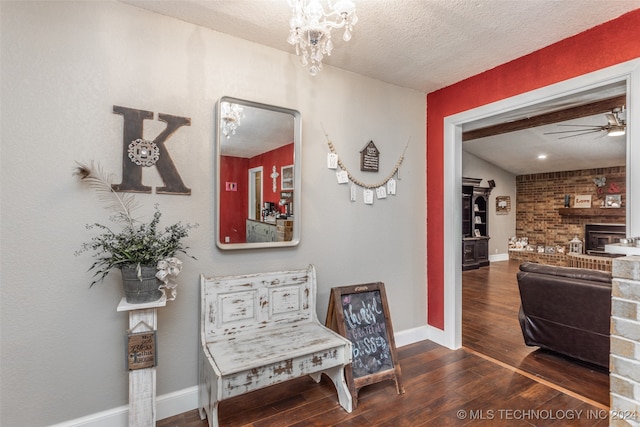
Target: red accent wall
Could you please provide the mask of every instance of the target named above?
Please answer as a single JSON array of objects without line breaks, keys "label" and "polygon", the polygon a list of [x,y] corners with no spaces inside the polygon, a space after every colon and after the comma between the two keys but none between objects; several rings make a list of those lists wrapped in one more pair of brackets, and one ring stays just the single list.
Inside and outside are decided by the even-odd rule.
[{"label": "red accent wall", "polygon": [[[293,164],[294,156],[294,144],[292,143],[278,149],[267,152],[249,159],[245,158],[226,156],[221,156],[220,163],[220,206],[225,208],[220,208],[220,233],[218,237],[221,243],[225,243],[225,237],[229,236],[229,243],[246,243],[246,220],[248,216],[248,190],[249,183],[248,174],[249,168],[263,166],[264,174],[262,178],[263,186],[263,197],[265,202],[273,202],[277,203],[280,199],[280,192],[281,186],[280,175],[277,179],[277,193],[273,192],[271,175],[274,164],[277,171],[281,175],[281,167]],[[236,183],[236,191],[227,191],[226,183]]]},{"label": "red accent wall", "polygon": [[427,275],[428,301],[428,324],[444,330],[444,263],[443,244],[444,240],[443,143],[443,121],[445,117],[546,86],[633,59],[640,57],[640,8],[620,17],[527,55],[434,92],[427,95]]},{"label": "red accent wall", "polygon": [[[221,156],[220,161],[220,206],[225,208],[220,208],[220,234],[218,237],[221,243],[225,243],[225,236],[229,237],[229,243],[242,243],[246,242],[246,221],[248,209],[248,169],[249,159],[237,157],[225,156]],[[227,182],[236,184],[236,191],[226,191],[226,185]]]},{"label": "red accent wall", "polygon": [[[269,202],[278,203],[280,199],[281,183],[281,166],[293,165],[294,155],[294,144],[292,143],[257,156],[250,159],[249,164],[249,168],[263,166],[263,175],[262,179],[263,185],[263,202]],[[273,191],[273,180],[271,177],[273,166],[275,166],[278,174],[276,181],[276,192]],[[284,207],[278,206],[281,212],[284,212]]]}]

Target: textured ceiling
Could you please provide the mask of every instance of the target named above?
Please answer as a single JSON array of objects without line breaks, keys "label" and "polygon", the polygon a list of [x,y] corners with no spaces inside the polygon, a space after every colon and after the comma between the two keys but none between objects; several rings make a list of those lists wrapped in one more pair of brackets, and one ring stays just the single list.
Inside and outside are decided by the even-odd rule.
[{"label": "textured ceiling", "polygon": [[[607,136],[605,132],[573,137],[559,138],[566,135],[544,135],[548,132],[562,131],[568,129],[555,125],[547,125],[515,132],[507,133],[465,142],[463,146],[465,151],[502,168],[516,175],[584,169],[590,169],[625,165],[626,157],[626,141],[624,136]],[[564,122],[563,124],[572,124],[602,126],[607,124],[606,117],[602,114]],[[545,159],[538,159],[538,155],[546,155]]]},{"label": "textured ceiling", "polygon": [[[325,58],[324,63],[393,84],[427,93],[452,84],[584,31],[640,7],[640,0],[354,0],[359,20],[354,29],[352,41],[343,42],[339,30],[333,32],[335,48],[331,56]],[[286,0],[120,0],[129,4],[290,53],[296,52],[286,41],[291,10]],[[550,160],[556,157],[565,168],[589,168],[595,160],[608,156],[607,162],[621,164],[620,146],[624,148],[624,138],[620,138],[615,149],[602,149],[602,143],[611,139],[590,136],[559,144],[557,138],[542,137],[543,129],[513,132],[505,136],[484,138],[465,145],[465,149],[513,173],[534,173],[554,168]],[[569,158],[564,149],[555,156],[555,147],[576,147],[579,153]],[[551,159],[544,163],[531,160],[541,151],[549,153]],[[315,77],[309,77],[309,84],[331,70],[327,67]],[[596,144],[592,157],[589,146]]]},{"label": "textured ceiling", "polygon": [[[347,43],[342,40],[340,30],[334,30],[335,51],[324,62],[328,64],[387,82],[428,93],[527,54],[565,38],[574,35],[640,7],[639,0],[354,0],[359,20],[355,27],[352,40]],[[291,11],[286,0],[121,0],[124,2],[287,52],[294,52],[294,48],[286,42]]]},{"label": "textured ceiling", "polygon": [[[463,150],[504,169],[515,175],[607,167],[626,165],[626,136],[606,136],[604,132],[564,138],[564,134],[545,135],[548,133],[567,130],[566,125],[604,126],[608,123],[604,114],[591,115],[560,123],[546,125],[519,131],[470,140],[463,142]],[[487,127],[493,124],[513,122],[524,118],[535,117],[548,112],[559,111],[626,94],[626,86],[623,81],[595,88],[540,104],[535,105],[519,110],[508,111],[503,114],[463,125],[463,131]],[[538,155],[546,155],[546,159],[538,159]]]}]

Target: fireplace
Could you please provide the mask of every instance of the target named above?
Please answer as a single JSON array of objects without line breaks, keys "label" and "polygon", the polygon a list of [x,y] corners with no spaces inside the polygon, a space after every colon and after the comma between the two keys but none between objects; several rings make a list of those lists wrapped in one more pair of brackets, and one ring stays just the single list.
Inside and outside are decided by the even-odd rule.
[{"label": "fireplace", "polygon": [[622,239],[626,237],[626,226],[623,224],[585,224],[585,253],[592,255],[611,256],[605,252],[605,245],[608,244],[617,243]]}]

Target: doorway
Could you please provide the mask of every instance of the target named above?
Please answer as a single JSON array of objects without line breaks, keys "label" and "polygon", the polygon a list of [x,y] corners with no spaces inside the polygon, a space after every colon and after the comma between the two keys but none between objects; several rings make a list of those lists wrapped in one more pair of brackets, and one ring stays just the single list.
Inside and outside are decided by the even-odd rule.
[{"label": "doorway", "polygon": [[462,339],[462,273],[460,268],[461,262],[461,200],[458,196],[462,183],[462,126],[478,120],[493,119],[496,124],[506,112],[512,113],[517,112],[524,114],[532,109],[568,96],[618,82],[622,82],[626,85],[627,105],[627,125],[626,144],[627,150],[626,179],[627,197],[626,215],[628,233],[640,236],[640,218],[634,219],[632,212],[640,212],[640,197],[634,196],[633,188],[640,188],[640,172],[629,166],[640,163],[640,151],[631,145],[633,130],[640,125],[640,110],[634,110],[633,99],[640,99],[640,60],[633,60],[549,86],[447,117],[444,121],[444,142],[443,146],[444,158],[444,235],[444,333],[442,337],[442,344],[451,348],[460,348]]},{"label": "doorway", "polygon": [[249,169],[249,196],[248,205],[249,207],[248,218],[252,220],[261,221],[261,212],[263,204],[262,177],[263,171],[263,167],[261,166]]}]

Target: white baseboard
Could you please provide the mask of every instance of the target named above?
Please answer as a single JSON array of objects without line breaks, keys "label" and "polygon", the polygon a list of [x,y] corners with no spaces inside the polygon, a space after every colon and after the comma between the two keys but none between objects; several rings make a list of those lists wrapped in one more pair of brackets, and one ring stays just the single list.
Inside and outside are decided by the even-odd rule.
[{"label": "white baseboard", "polygon": [[398,348],[421,341],[427,340],[451,349],[455,349],[452,346],[443,330],[427,325],[398,332],[394,334],[395,343]]},{"label": "white baseboard", "polygon": [[126,405],[92,414],[87,416],[49,426],[50,427],[128,427],[128,405]]},{"label": "white baseboard", "polygon": [[489,255],[489,260],[490,262],[505,261],[509,260],[509,254],[507,253],[499,253],[501,254],[497,254]]},{"label": "white baseboard", "polygon": [[[161,395],[156,398],[156,419],[160,420],[196,409],[198,406],[198,386],[193,386],[178,391]],[[126,405],[76,419],[50,426],[51,427],[128,427],[128,415],[129,407]]]},{"label": "white baseboard", "polygon": [[[160,420],[197,409],[198,405],[198,386],[194,386],[156,397],[156,419]],[[128,413],[129,407],[126,405],[50,426],[48,427],[128,427]],[[428,339],[438,343],[442,341],[437,335],[432,332],[438,330],[425,325],[420,327],[415,328],[394,333],[394,339],[397,347],[405,346],[417,342]]]},{"label": "white baseboard", "polygon": [[451,348],[451,344],[448,342],[448,338],[444,331],[440,329],[431,326],[427,326],[428,330],[428,339],[431,341],[448,348]]},{"label": "white baseboard", "polygon": [[398,332],[394,334],[394,338],[396,347],[400,347],[408,345],[417,342],[429,339],[428,326],[423,326],[415,328]]},{"label": "white baseboard", "polygon": [[198,408],[198,385],[160,396],[156,400],[157,419],[160,420],[186,412]]}]

